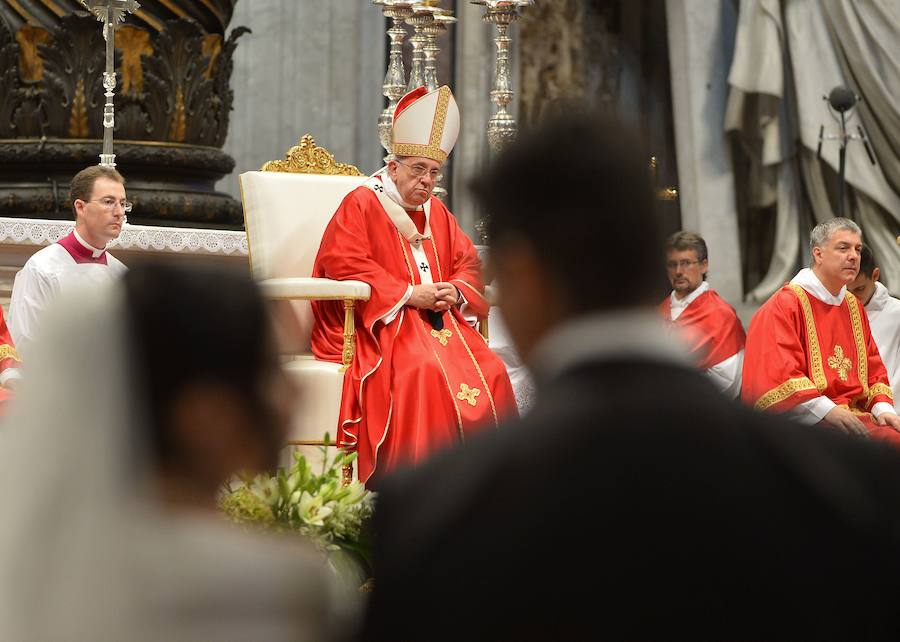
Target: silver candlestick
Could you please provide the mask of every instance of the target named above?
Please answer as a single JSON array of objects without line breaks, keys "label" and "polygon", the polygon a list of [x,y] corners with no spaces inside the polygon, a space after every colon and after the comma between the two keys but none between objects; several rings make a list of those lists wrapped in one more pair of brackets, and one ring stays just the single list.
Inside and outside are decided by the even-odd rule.
[{"label": "silver candlestick", "polygon": [[114,42],[116,25],[123,22],[126,14],[136,11],[140,6],[136,0],[81,0],[81,3],[103,23],[103,31],[106,44],[106,64],[103,76],[103,84],[106,100],[103,116],[104,135],[102,152],[100,156],[100,165],[111,167],[115,167],[115,155],[113,151],[113,135],[115,123],[114,108],[114,90],[116,86],[115,60],[114,55],[115,46]]},{"label": "silver candlestick", "polygon": [[433,16],[428,10],[430,6],[417,3],[413,8],[413,12],[406,18],[406,22],[413,27],[413,34],[409,41],[412,47],[411,65],[408,83],[406,88],[407,92],[411,91],[425,84],[425,56],[424,47],[426,43],[426,38],[423,32],[424,25],[433,21]]},{"label": "silver candlestick", "polygon": [[449,26],[457,21],[452,15],[450,10],[434,6],[417,5],[413,10],[417,13],[423,12],[431,15],[431,20],[426,20],[422,25],[421,29],[423,37],[424,69],[424,85],[429,92],[437,89],[439,85],[437,74],[437,57],[440,51],[437,41],[438,37],[447,32]]},{"label": "silver candlestick", "polygon": [[508,143],[515,139],[517,131],[516,121],[508,111],[507,107],[513,98],[509,59],[509,50],[511,39],[508,34],[510,26],[521,17],[521,10],[526,6],[533,4],[533,0],[471,0],[472,4],[484,5],[486,9],[483,18],[485,22],[495,25],[497,34],[495,38],[496,54],[494,87],[490,94],[491,100],[497,107],[496,112],[489,121],[487,128],[488,141],[492,152],[498,152]]},{"label": "silver candlestick", "polygon": [[389,61],[383,84],[383,94],[388,100],[388,104],[379,117],[378,122],[378,129],[380,142],[387,152],[386,161],[391,158],[392,129],[394,112],[400,99],[406,91],[406,80],[402,56],[402,48],[406,33],[403,23],[412,13],[413,0],[373,0],[374,4],[381,5],[385,17],[392,20],[392,25],[387,32],[391,42],[390,49]]}]

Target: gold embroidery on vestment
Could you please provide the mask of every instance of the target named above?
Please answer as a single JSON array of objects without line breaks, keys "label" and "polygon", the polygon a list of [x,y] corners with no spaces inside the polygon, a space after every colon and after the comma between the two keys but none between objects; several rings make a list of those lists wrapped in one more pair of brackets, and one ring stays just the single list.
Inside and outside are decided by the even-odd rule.
[{"label": "gold embroidery on vestment", "polygon": [[452,332],[447,329],[439,330],[432,329],[430,333],[433,337],[437,338],[442,346],[446,346],[448,343],[448,339],[452,336]]},{"label": "gold embroidery on vestment", "polygon": [[829,367],[837,372],[838,376],[841,381],[847,381],[848,370],[852,369],[852,363],[850,359],[845,357],[843,349],[841,345],[835,345],[833,355],[828,357],[827,363]]},{"label": "gold embroidery on vestment", "polygon": [[758,410],[764,410],[785,400],[795,393],[804,390],[816,390],[815,384],[807,377],[791,378],[773,389],[764,394],[756,402],[754,407]]},{"label": "gold embroidery on vestment", "polygon": [[[452,398],[454,395],[447,373],[441,360],[436,350],[432,347],[433,354],[441,370],[448,392]],[[461,442],[465,442],[465,437],[463,427],[461,414],[457,405],[454,402],[453,406],[457,416],[458,434]],[[427,327],[424,321],[420,319],[420,322],[427,331]]]},{"label": "gold embroidery on vestment", "polygon": [[480,390],[477,388],[470,388],[466,383],[460,383],[460,390],[456,395],[457,399],[467,402],[470,406],[476,406],[477,402],[477,398],[480,394]]},{"label": "gold embroidery on vestment", "polygon": [[894,400],[893,391],[888,385],[879,382],[873,385],[870,390],[867,400],[866,407],[870,406],[875,397],[881,395],[885,395],[890,399],[890,403],[893,404]]},{"label": "gold embroidery on vestment", "polygon": [[21,362],[21,358],[18,352],[13,347],[8,344],[2,344],[0,347],[0,361],[9,358]]},{"label": "gold embroidery on vestment", "polygon": [[[494,421],[495,427],[500,426],[492,393],[484,376],[479,363],[474,356],[451,310],[447,313],[449,318],[456,331],[457,335],[465,348],[474,366],[488,398]],[[443,282],[443,276],[440,265],[440,260],[436,244],[432,235],[430,240],[435,255],[439,280]]]},{"label": "gold embroidery on vestment", "polygon": [[818,391],[823,392],[827,387],[827,382],[824,373],[820,348],[817,332],[811,307],[807,293],[802,287],[790,283],[789,287],[799,299],[807,331],[807,346],[809,354],[809,364],[811,369],[812,379]]},{"label": "gold embroidery on vestment", "polygon": [[867,352],[862,326],[858,301],[854,295],[847,291],[845,296],[848,307],[854,339],[856,345],[858,362],[857,365],[859,380],[862,387],[862,393],[859,398],[860,401],[870,398],[868,381]]}]

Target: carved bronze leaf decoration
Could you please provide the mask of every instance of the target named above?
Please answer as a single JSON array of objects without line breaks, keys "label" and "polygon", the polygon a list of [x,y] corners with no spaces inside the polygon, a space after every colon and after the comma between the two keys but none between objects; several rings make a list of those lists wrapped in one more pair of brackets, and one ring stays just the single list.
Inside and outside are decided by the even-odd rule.
[{"label": "carved bronze leaf decoration", "polygon": [[52,43],[38,46],[38,50],[44,60],[44,81],[45,91],[42,108],[53,130],[51,135],[81,138],[100,138],[102,134],[101,112],[104,99],[101,75],[105,67],[105,47],[102,35],[95,22],[73,14],[62,18],[58,27],[54,30]]},{"label": "carved bronze leaf decoration", "polygon": [[18,47],[4,19],[0,18],[0,94],[3,98],[0,102],[0,137],[10,137],[15,136],[14,114],[21,104],[20,89],[17,66],[18,54]]}]

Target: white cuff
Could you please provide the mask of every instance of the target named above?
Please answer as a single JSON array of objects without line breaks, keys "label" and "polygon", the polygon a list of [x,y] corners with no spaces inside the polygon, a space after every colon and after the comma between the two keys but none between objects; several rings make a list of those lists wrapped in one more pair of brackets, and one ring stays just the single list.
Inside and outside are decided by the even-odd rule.
[{"label": "white cuff", "polygon": [[20,370],[17,368],[8,368],[1,372],[0,373],[0,387],[5,387],[8,381],[13,380],[17,380],[22,378]]},{"label": "white cuff", "polygon": [[718,389],[726,396],[733,399],[739,396],[741,388],[742,372],[742,368],[744,357],[744,349],[738,350],[738,352],[706,370],[707,375],[714,385]]},{"label": "white cuff", "polygon": [[825,396],[821,396],[799,404],[792,413],[793,418],[801,423],[811,425],[817,423],[823,419],[832,409],[836,407],[835,403]]},{"label": "white cuff", "polygon": [[[895,413],[894,407],[890,404],[886,402],[879,402],[874,404],[871,410],[872,415],[876,418],[880,417],[883,413]],[[0,375],[0,382],[2,382],[2,375]]]},{"label": "white cuff", "polygon": [[393,308],[379,320],[383,322],[386,325],[392,322],[402,308],[410,298],[413,290],[413,286],[409,285],[405,294]]}]

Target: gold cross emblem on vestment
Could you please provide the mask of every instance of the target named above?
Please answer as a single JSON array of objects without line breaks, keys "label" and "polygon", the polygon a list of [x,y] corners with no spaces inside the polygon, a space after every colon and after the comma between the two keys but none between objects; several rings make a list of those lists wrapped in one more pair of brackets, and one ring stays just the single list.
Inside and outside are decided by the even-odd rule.
[{"label": "gold cross emblem on vestment", "polygon": [[452,332],[447,329],[440,330],[440,331],[432,329],[430,335],[438,339],[442,346],[446,346],[448,342],[448,339],[452,336]]},{"label": "gold cross emblem on vestment", "polygon": [[463,383],[460,386],[460,391],[456,395],[459,400],[466,401],[472,406],[475,406],[477,402],[477,398],[480,394],[480,390],[476,388],[470,388],[467,384]]},{"label": "gold cross emblem on vestment", "polygon": [[852,361],[844,355],[843,348],[839,345],[835,345],[833,355],[828,357],[828,366],[837,372],[838,376],[841,381],[847,381],[848,376],[848,372],[852,367]]}]

